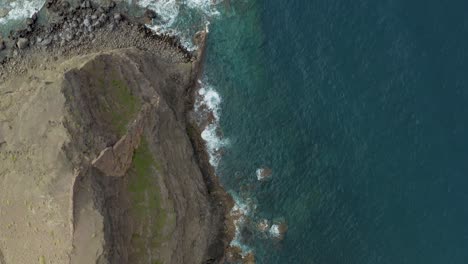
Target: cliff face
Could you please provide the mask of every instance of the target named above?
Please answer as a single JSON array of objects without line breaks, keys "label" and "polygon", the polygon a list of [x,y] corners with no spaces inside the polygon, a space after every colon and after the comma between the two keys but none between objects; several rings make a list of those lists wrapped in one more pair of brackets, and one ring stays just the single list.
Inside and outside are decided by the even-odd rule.
[{"label": "cliff face", "polygon": [[30,71],[27,75],[14,78],[0,86],[0,125],[0,147],[2,162],[0,168],[0,223],[0,262],[15,263],[79,263],[211,263],[221,261],[228,241],[225,234],[225,205],[221,202],[226,196],[203,164],[203,153],[195,153],[192,142],[198,141],[188,136],[186,109],[190,106],[188,93],[197,73],[192,62],[170,63],[153,53],[131,48],[97,53],[59,62],[48,70]]}]

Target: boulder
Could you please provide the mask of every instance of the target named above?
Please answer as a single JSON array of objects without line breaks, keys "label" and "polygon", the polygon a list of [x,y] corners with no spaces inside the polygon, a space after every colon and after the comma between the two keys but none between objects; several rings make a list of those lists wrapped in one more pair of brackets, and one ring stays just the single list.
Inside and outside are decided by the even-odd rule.
[{"label": "boulder", "polygon": [[268,220],[266,219],[264,219],[260,221],[257,225],[257,229],[262,232],[265,232],[269,230],[270,226],[270,224]]},{"label": "boulder", "polygon": [[122,15],[119,13],[115,13],[114,16],[114,20],[118,22],[122,20]]},{"label": "boulder", "polygon": [[284,221],[280,221],[278,222],[274,222],[276,223],[272,224],[269,230],[270,235],[274,238],[278,240],[283,240],[286,233],[288,229],[287,223]]},{"label": "boulder", "polygon": [[52,38],[47,38],[43,40],[42,40],[40,44],[43,46],[47,46],[51,44],[52,42]]},{"label": "boulder", "polygon": [[29,44],[29,40],[26,38],[19,38],[16,44],[19,49],[23,49],[27,47]]},{"label": "boulder", "polygon": [[1,38],[0,40],[0,51],[3,51],[6,47],[5,43]]},{"label": "boulder", "polygon": [[83,22],[83,24],[86,28],[87,27],[91,26],[91,23],[89,18],[85,18]]},{"label": "boulder", "polygon": [[26,24],[29,26],[33,25],[34,24],[34,20],[31,18],[27,18],[26,20]]},{"label": "boulder", "polygon": [[257,179],[260,181],[264,181],[270,179],[272,175],[272,171],[271,169],[266,167],[263,167],[258,169],[257,168],[256,173]]}]

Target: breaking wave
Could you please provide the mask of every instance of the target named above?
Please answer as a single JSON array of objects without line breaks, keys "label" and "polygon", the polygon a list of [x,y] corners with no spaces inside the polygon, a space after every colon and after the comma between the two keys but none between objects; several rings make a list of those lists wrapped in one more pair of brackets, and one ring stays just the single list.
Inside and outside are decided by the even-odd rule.
[{"label": "breaking wave", "polygon": [[207,30],[211,19],[218,17],[220,13],[217,8],[218,4],[222,1],[204,0],[187,0],[183,1],[175,0],[140,0],[136,3],[141,7],[150,9],[154,11],[158,14],[159,18],[153,21],[153,23],[146,25],[157,33],[162,33],[179,37],[182,45],[189,50],[194,50],[197,48],[193,43],[192,38],[196,31],[203,30]]},{"label": "breaking wave", "polygon": [[231,196],[232,196],[235,203],[230,213],[234,223],[235,227],[235,234],[234,238],[229,245],[240,248],[244,257],[248,253],[252,252],[252,249],[244,243],[242,243],[242,239],[241,229],[246,225],[248,221],[251,216],[253,210],[255,210],[255,204],[249,199],[246,201],[243,200],[235,194],[231,192]]},{"label": "breaking wave", "polygon": [[215,168],[218,166],[222,155],[222,149],[229,144],[229,140],[223,137],[221,132],[220,125],[221,98],[218,92],[210,85],[199,81],[200,88],[196,97],[195,110],[199,116],[198,122],[202,129],[201,137],[205,142],[211,165]]},{"label": "breaking wave", "polygon": [[7,13],[4,18],[0,18],[0,24],[6,24],[10,22],[27,18],[32,16],[35,12],[39,11],[45,2],[45,0],[16,0],[18,1],[13,1],[7,4],[2,4],[0,0],[0,10],[5,10],[3,11]]}]

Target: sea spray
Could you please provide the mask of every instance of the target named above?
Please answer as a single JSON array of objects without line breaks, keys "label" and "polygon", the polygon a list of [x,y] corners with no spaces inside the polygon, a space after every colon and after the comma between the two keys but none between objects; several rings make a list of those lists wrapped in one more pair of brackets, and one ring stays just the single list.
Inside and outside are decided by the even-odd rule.
[{"label": "sea spray", "polygon": [[3,26],[32,16],[35,12],[39,11],[45,2],[45,0],[17,0],[6,4],[0,3],[0,8],[8,10],[8,14],[4,17],[0,19],[0,24],[3,29],[7,27]]},{"label": "sea spray", "polygon": [[220,161],[222,153],[222,149],[229,144],[229,140],[223,137],[221,132],[220,125],[221,97],[210,84],[199,82],[200,87],[196,99],[195,106],[195,110],[199,116],[198,117],[198,122],[202,129],[201,137],[205,141],[210,160],[210,164],[216,169]]},{"label": "sea spray", "polygon": [[[197,113],[198,125],[203,129],[201,136],[205,142],[211,165],[216,169],[217,169],[222,156],[222,149],[229,145],[229,140],[222,136],[220,125],[222,99],[218,92],[206,81],[205,82],[199,81],[200,88],[198,91],[195,104],[195,112]],[[230,192],[231,195],[235,203],[230,213],[232,219],[235,227],[235,236],[229,245],[240,249],[243,258],[254,251],[249,246],[242,242],[243,238],[241,232],[241,230],[249,224],[255,210],[256,206],[252,199],[253,198],[241,198],[236,193]]]},{"label": "sea spray", "polygon": [[235,194],[236,193],[230,193],[234,200],[235,204],[230,213],[234,223],[236,229],[235,232],[235,238],[231,241],[230,246],[240,248],[242,256],[244,256],[253,251],[252,249],[242,242],[243,238],[242,239],[241,229],[247,224],[250,217],[251,217],[254,210],[256,206],[251,199],[245,201]]},{"label": "sea spray", "polygon": [[[148,27],[158,33],[171,35],[179,37],[182,45],[189,50],[197,50],[192,40],[193,35],[200,30],[208,32],[210,23],[222,18],[216,6],[223,1],[199,0],[176,1],[172,0],[141,0],[137,3],[142,7],[152,9],[159,15],[159,19],[155,19]],[[196,94],[194,109],[198,125],[202,131],[201,136],[205,143],[211,165],[217,171],[223,154],[223,150],[230,147],[230,139],[223,136],[220,125],[222,98],[214,86],[210,82],[205,75],[198,83],[199,89]],[[246,257],[250,253],[255,252],[249,240],[250,238],[244,237],[243,230],[248,230],[261,233],[262,237],[274,240],[282,237],[279,223],[266,219],[256,219],[255,212],[256,205],[254,196],[250,195],[240,197],[237,193],[231,190],[230,193],[236,203],[230,213],[236,227],[235,236],[230,246],[240,249],[242,257]],[[269,179],[271,175],[271,169],[263,167],[254,173],[260,181]]]},{"label": "sea spray", "polygon": [[193,43],[192,38],[195,33],[200,30],[208,31],[208,27],[212,19],[219,17],[220,13],[217,9],[217,5],[222,1],[202,0],[189,0],[185,1],[169,0],[162,0],[158,1],[154,0],[140,0],[136,3],[141,7],[150,9],[154,11],[158,14],[159,18],[154,20],[151,24],[147,24],[148,27],[158,33],[165,34],[178,37],[182,45],[188,50],[193,51],[197,49],[197,46]]}]

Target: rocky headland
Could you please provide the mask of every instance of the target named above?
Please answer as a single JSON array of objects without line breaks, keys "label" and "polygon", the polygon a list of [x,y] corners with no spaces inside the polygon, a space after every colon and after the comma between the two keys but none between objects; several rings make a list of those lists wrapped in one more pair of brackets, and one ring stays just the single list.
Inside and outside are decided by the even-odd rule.
[{"label": "rocky headland", "polygon": [[198,127],[192,119],[195,90],[202,66],[205,32],[200,32],[194,38],[200,49],[194,52],[186,51],[175,37],[156,35],[141,23],[155,15],[148,11],[141,17],[127,16],[113,1],[71,1],[49,0],[41,11],[26,21],[23,29],[12,31],[7,39],[0,40],[0,264],[33,263],[133,263],[225,263],[227,250],[235,232],[229,215],[233,202],[220,185],[211,167]]}]

